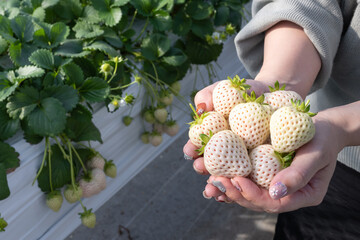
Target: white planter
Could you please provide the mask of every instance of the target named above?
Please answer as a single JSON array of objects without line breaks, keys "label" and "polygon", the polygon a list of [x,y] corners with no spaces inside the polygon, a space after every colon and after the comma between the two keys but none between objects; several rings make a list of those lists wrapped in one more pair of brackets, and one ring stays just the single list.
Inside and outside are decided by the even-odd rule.
[{"label": "white planter", "polygon": [[[24,239],[28,240],[37,239],[62,239],[69,235],[75,228],[81,224],[78,213],[82,211],[80,204],[70,204],[65,201],[60,211],[56,213],[47,208],[45,204],[45,196],[36,185],[31,185],[42,159],[44,144],[32,145],[25,142],[20,135],[10,140],[11,145],[20,153],[21,165],[16,171],[8,175],[8,180],[11,193],[10,197],[0,202],[0,212],[9,224],[5,232],[0,233],[0,239],[17,240]],[[157,147],[143,144],[139,136],[143,130],[141,117],[136,117],[140,112],[140,103],[136,104],[132,112],[135,121],[128,127],[122,124],[122,115],[129,111],[118,111],[114,113],[108,113],[105,107],[99,108],[94,115],[94,122],[101,132],[104,144],[92,144],[106,159],[113,159],[118,169],[118,175],[115,180],[108,178],[107,187],[103,192],[89,199],[82,200],[86,207],[96,210],[118,191],[131,179],[153,160],[183,133],[189,128],[185,123],[190,121],[190,110],[185,104],[175,99],[175,105],[172,109],[174,118],[181,127],[177,136],[171,137],[164,135],[163,143]],[[246,74],[244,69],[237,58],[234,46],[233,39],[229,39],[224,46],[224,50],[217,62],[221,68],[216,67],[219,79],[224,79],[228,76]],[[193,69],[181,82],[183,95],[188,95],[192,90],[195,73]],[[204,78],[208,77],[206,68],[202,66],[200,70]],[[202,89],[202,82],[199,78],[197,88]],[[130,88],[128,92],[136,92],[136,86]]]}]

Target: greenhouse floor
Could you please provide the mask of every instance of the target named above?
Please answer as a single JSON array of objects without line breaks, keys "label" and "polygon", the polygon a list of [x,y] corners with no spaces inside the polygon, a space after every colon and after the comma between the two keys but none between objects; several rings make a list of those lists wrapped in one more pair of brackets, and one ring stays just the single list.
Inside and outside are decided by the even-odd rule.
[{"label": "greenhouse floor", "polygon": [[201,195],[208,177],[196,174],[192,167],[192,161],[184,160],[182,149],[188,138],[187,132],[182,135],[171,145],[129,182],[104,205],[95,212],[97,217],[97,226],[93,229],[88,229],[82,226],[78,227],[73,233],[68,236],[66,240],[118,240],[166,240],[181,239],[238,240],[242,239],[267,240],[272,239],[276,220],[276,214],[260,213],[251,211],[234,204],[219,203],[212,199],[208,200]]}]

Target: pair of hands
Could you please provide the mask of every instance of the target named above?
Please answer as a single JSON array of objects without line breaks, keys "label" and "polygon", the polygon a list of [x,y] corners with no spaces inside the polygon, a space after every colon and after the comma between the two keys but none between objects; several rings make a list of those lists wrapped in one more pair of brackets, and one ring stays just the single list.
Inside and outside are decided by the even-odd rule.
[{"label": "pair of hands", "polygon": [[[319,112],[313,119],[316,129],[316,134],[312,140],[297,150],[296,155],[290,167],[283,170],[276,175],[272,181],[269,190],[259,187],[249,179],[244,177],[237,177],[230,179],[224,177],[214,176],[210,176],[208,180],[203,194],[205,198],[215,198],[215,200],[222,202],[234,202],[244,207],[257,211],[264,211],[274,213],[286,212],[309,206],[314,206],[321,203],[326,193],[331,178],[334,172],[338,153],[341,149],[338,141],[336,129],[329,120],[329,116],[324,112]],[[194,159],[193,166],[196,172],[203,175],[209,174],[204,165],[203,157],[198,155],[196,151],[196,147],[189,140],[184,147],[184,154],[190,159]],[[213,111],[212,96],[213,90],[217,83],[200,90],[195,97],[195,105],[206,106],[204,111]],[[250,91],[254,91],[258,96],[269,90],[268,86],[272,84],[254,80],[248,80],[247,84],[251,85]],[[269,194],[277,190],[280,194]]]}]

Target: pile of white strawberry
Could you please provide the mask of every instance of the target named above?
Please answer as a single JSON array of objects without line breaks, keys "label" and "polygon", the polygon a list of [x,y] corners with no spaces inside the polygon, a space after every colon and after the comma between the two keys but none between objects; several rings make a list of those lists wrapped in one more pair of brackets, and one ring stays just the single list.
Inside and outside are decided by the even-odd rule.
[{"label": "pile of white strawberry", "polygon": [[199,148],[199,154],[203,154],[205,166],[209,173],[216,176],[222,176],[230,178],[237,176],[249,177],[261,187],[268,188],[271,181],[278,172],[290,165],[296,150],[312,139],[315,133],[315,128],[312,118],[315,114],[309,112],[309,102],[305,103],[299,94],[293,91],[286,91],[284,86],[280,89],[278,81],[273,88],[269,86],[270,92],[256,98],[254,91],[250,96],[246,93],[250,86],[246,84],[245,80],[236,76],[219,82],[213,90],[213,99],[214,111],[199,114],[193,109],[195,114],[194,121],[190,124],[189,137],[192,143]]}]

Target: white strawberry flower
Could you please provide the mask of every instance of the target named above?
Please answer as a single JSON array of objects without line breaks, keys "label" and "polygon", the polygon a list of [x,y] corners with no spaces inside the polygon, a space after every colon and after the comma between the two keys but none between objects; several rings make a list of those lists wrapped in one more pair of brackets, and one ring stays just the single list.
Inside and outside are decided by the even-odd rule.
[{"label": "white strawberry flower", "polygon": [[121,99],[119,103],[119,107],[123,107],[127,105],[126,101],[124,100],[126,99]]}]

